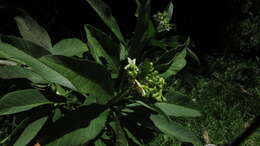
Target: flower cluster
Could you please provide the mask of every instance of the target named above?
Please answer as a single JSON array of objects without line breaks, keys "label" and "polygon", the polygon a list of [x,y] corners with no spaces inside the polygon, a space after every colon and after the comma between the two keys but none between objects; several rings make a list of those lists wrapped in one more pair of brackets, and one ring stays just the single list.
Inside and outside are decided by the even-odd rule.
[{"label": "flower cluster", "polygon": [[174,28],[174,25],[172,24],[170,24],[170,20],[168,16],[167,12],[159,12],[153,16],[155,21],[157,24],[157,28],[158,32],[169,31]]},{"label": "flower cluster", "polygon": [[146,65],[145,72],[147,72],[144,77],[140,78],[137,79],[137,78],[140,73],[138,68],[135,64],[135,59],[133,60],[132,61],[129,57],[128,60],[129,63],[125,68],[129,77],[133,82],[136,87],[137,91],[143,96],[141,97],[151,97],[156,100],[161,102],[166,101],[166,99],[163,95],[163,90],[165,83],[165,81],[163,77],[160,77],[158,71],[154,69],[153,64],[152,62],[148,63],[148,65],[147,67]]}]

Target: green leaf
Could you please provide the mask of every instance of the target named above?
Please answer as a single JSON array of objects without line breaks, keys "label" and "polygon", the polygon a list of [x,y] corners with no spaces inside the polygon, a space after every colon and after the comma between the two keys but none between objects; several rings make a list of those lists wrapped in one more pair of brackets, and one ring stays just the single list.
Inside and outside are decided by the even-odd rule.
[{"label": "green leaf", "polygon": [[94,146],[107,146],[101,139],[97,139],[94,144],[96,145]]},{"label": "green leaf", "polygon": [[51,68],[57,72],[61,74],[71,82],[76,88],[79,92],[83,93],[87,93],[91,96],[96,98],[98,103],[103,104],[105,104],[108,100],[112,98],[113,94],[113,81],[111,78],[110,74],[104,67],[97,63],[84,60],[79,60],[63,56],[45,56],[40,59],[40,60]]},{"label": "green leaf", "polygon": [[47,31],[41,26],[31,17],[25,11],[21,10],[20,11],[20,15],[19,15],[14,18],[16,22],[21,35],[23,36],[23,38],[41,46],[44,48],[49,49],[52,47],[51,40],[49,36]]},{"label": "green leaf", "polygon": [[57,55],[68,56],[68,57],[73,56],[82,56],[84,52],[87,52],[88,50],[88,48],[86,44],[80,40],[76,38],[69,38],[60,41],[53,46],[54,47],[50,49],[50,51],[53,55]]},{"label": "green leaf", "polygon": [[186,63],[185,56],[186,58],[186,49],[184,49],[179,53],[177,53],[175,57],[174,57],[172,62],[171,63],[170,67],[166,70],[167,71],[159,75],[165,78],[169,78],[168,77],[176,74],[182,69],[185,67]]},{"label": "green leaf", "polygon": [[176,89],[172,87],[172,89],[171,87],[165,95],[166,98],[169,103],[172,103],[184,106],[188,106],[192,105],[192,100],[191,102],[190,98],[186,97],[188,96],[180,92],[175,90]]},{"label": "green leaf", "polygon": [[151,119],[155,126],[164,133],[170,137],[175,138],[179,140],[184,142],[188,142],[192,143],[196,146],[202,146],[202,145],[198,138],[192,133],[184,128],[179,124],[175,122],[171,121],[168,121],[167,119],[160,117],[162,116],[156,115],[151,115],[150,119]]},{"label": "green leaf", "polygon": [[200,63],[200,61],[198,57],[191,49],[187,48],[187,55],[194,59],[199,65]]},{"label": "green leaf", "polygon": [[12,92],[7,94],[0,99],[0,116],[3,115],[5,115],[12,114],[24,111],[29,110],[35,107],[46,104],[50,104],[53,102],[48,101],[38,90],[32,89],[28,89],[24,90],[21,90]]},{"label": "green leaf", "polygon": [[115,19],[112,15],[112,12],[110,8],[101,0],[86,0],[96,12],[100,17],[103,21],[115,35],[118,39],[118,40],[124,44],[125,44],[125,41],[118,25]]},{"label": "green leaf", "polygon": [[140,141],[139,143],[139,140],[126,128],[124,128],[125,133],[126,131],[126,136],[130,139],[135,143],[140,146],[143,146],[143,143],[142,145]]},{"label": "green leaf", "polygon": [[10,79],[21,78],[25,78],[31,81],[31,82],[43,84],[43,83],[47,83],[47,81],[45,80],[40,76],[32,71],[28,69],[17,66],[0,66],[0,78],[5,79]]},{"label": "green leaf", "polygon": [[88,43],[90,50],[91,53],[94,58],[98,63],[102,64],[101,58],[103,57],[106,61],[109,69],[113,71],[113,73],[117,73],[119,69],[120,55],[120,46],[118,45],[104,33],[98,29],[90,25],[85,25],[85,30],[87,34]]},{"label": "green leaf", "polygon": [[136,58],[141,55],[142,54],[140,54],[145,46],[148,42],[152,35],[150,35],[151,33],[152,24],[150,18],[150,13],[151,9],[150,4],[150,0],[148,0],[145,4],[141,5],[140,10],[138,16],[139,14],[137,21],[134,33],[134,35],[128,44],[129,52],[129,56],[133,58]]},{"label": "green leaf", "polygon": [[155,106],[161,109],[165,114],[169,116],[180,117],[196,117],[201,116],[200,112],[197,111],[192,109],[188,108],[178,105],[166,103],[155,103]]},{"label": "green leaf", "polygon": [[139,12],[140,10],[141,4],[139,0],[135,0],[136,6],[136,10],[134,15],[137,17],[139,16]]},{"label": "green leaf", "polygon": [[41,118],[35,121],[28,125],[24,131],[22,133],[13,146],[24,146],[28,144],[37,134],[39,132],[46,122],[48,118],[49,117],[45,117]]},{"label": "green leaf", "polygon": [[[22,50],[24,49],[17,48],[5,43],[0,43],[0,52],[2,52],[10,57],[23,62],[27,65],[32,68],[33,71],[38,74],[43,78],[51,82],[53,82],[62,85],[71,89],[76,90],[75,86],[67,79],[60,73],[57,72],[43,63],[41,62],[37,59],[34,57],[38,57],[37,55],[35,56],[34,53],[27,53],[29,52]],[[35,51],[34,49],[33,51]],[[31,50],[30,52],[32,52]]]},{"label": "green leaf", "polygon": [[109,111],[104,111],[106,112],[101,113],[97,118],[92,120],[88,126],[84,128],[78,129],[68,133],[61,137],[46,145],[47,146],[75,146],[82,145],[93,139],[102,131],[105,126],[105,124],[109,114]]},{"label": "green leaf", "polygon": [[112,127],[115,137],[115,144],[113,145],[118,146],[128,146],[128,142],[126,138],[125,134],[122,128],[120,123],[119,123],[118,119],[113,119],[115,120],[111,122],[108,124]]},{"label": "green leaf", "polygon": [[2,41],[3,43],[7,43],[17,48],[18,48],[26,53],[31,56],[38,59],[39,58],[46,55],[50,55],[50,52],[46,50],[42,47],[34,43],[24,39],[14,36],[2,36]]},{"label": "green leaf", "polygon": [[174,7],[172,2],[169,2],[169,3],[164,11],[167,12],[169,20],[173,19],[172,18]]}]

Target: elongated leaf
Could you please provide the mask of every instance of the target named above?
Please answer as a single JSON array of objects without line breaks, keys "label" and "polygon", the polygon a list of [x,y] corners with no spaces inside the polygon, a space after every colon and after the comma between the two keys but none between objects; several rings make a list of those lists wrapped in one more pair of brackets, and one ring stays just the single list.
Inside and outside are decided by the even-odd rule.
[{"label": "elongated leaf", "polygon": [[108,124],[112,127],[115,137],[116,135],[115,146],[128,146],[128,142],[124,131],[118,118],[116,114],[114,112],[114,117],[115,119]]},{"label": "elongated leaf", "polygon": [[2,36],[2,41],[3,43],[7,43],[17,48],[18,48],[26,53],[31,56],[35,58],[39,58],[46,55],[50,55],[50,52],[46,50],[42,47],[34,43],[24,39],[14,36]]},{"label": "elongated leaf", "polygon": [[183,69],[186,64],[186,59],[185,61],[186,53],[186,49],[183,49],[182,52],[176,54],[176,55],[171,63],[170,67],[162,74],[160,74],[162,77],[167,78],[172,75],[174,75],[178,73],[181,69]]},{"label": "elongated leaf", "polygon": [[[0,52],[2,52],[10,57],[23,62],[27,65],[31,67],[34,72],[38,74],[45,79],[51,82],[53,82],[62,85],[71,89],[76,90],[75,86],[67,79],[60,73],[57,72],[46,65],[38,60],[34,57],[33,53],[28,53],[23,50],[24,49],[17,48],[5,43],[0,43]],[[39,49],[38,47],[37,49]],[[34,49],[33,51],[35,51]]]},{"label": "elongated leaf", "polygon": [[20,122],[19,125],[16,126],[15,129],[12,130],[11,134],[2,141],[1,140],[0,145],[5,143],[6,144],[13,140],[13,139],[17,139],[18,137],[23,131],[30,122],[32,118],[32,116],[28,116],[30,117],[27,117]]},{"label": "elongated leaf", "polygon": [[165,103],[156,103],[155,106],[161,109],[165,114],[169,116],[180,117],[196,117],[201,116],[200,112],[197,111],[192,109],[177,105],[173,104]]},{"label": "elongated leaf", "polygon": [[152,28],[148,26],[151,25],[150,14],[150,8],[151,10],[150,4],[150,0],[148,0],[145,4],[141,5],[140,9],[139,14],[136,25],[133,38],[132,38],[128,44],[129,52],[129,56],[133,58],[135,58],[138,56],[140,56],[140,54],[142,51],[144,47],[148,42],[151,36],[147,34],[152,34],[147,32],[147,31]]},{"label": "elongated leaf", "polygon": [[5,115],[12,114],[24,111],[29,110],[35,107],[46,104],[50,104],[53,102],[48,101],[38,90],[32,89],[25,89],[27,90],[22,90],[16,91],[9,93],[0,99],[0,115]]},{"label": "elongated leaf", "polygon": [[101,0],[86,0],[96,12],[107,26],[108,26],[118,39],[118,40],[124,44],[125,44],[125,42],[122,34],[121,33],[120,29],[115,19],[112,15],[112,12],[110,8]]},{"label": "elongated leaf", "polygon": [[160,116],[156,115],[151,115],[150,119],[151,119],[155,126],[164,133],[169,136],[173,138],[175,138],[179,140],[184,142],[188,142],[192,143],[196,146],[202,146],[202,145],[197,137],[189,131],[187,130],[177,123],[172,121],[169,121],[165,119]]},{"label": "elongated leaf", "polygon": [[174,7],[172,2],[169,2],[169,3],[166,8],[165,11],[166,12],[167,12],[169,20],[173,19],[172,18]]},{"label": "elongated leaf", "polygon": [[143,146],[143,143],[142,145],[140,141],[139,143],[139,140],[126,128],[124,128],[124,132],[125,131],[128,138],[132,140],[132,141],[140,146]]},{"label": "elongated leaf", "polygon": [[17,140],[14,145],[15,146],[24,146],[28,144],[37,134],[39,132],[46,122],[48,118],[49,117],[44,117],[42,118],[41,118],[33,122],[26,127],[26,128]]},{"label": "elongated leaf", "polygon": [[46,83],[48,82],[39,76],[39,75],[28,69],[17,66],[0,66],[0,78],[5,79],[10,79],[21,78],[25,78],[35,83]]},{"label": "elongated leaf", "polygon": [[24,11],[21,10],[21,11],[20,15],[19,15],[14,18],[16,22],[19,29],[20,33],[23,37],[25,39],[35,43],[44,48],[48,49],[52,47],[51,42],[51,40],[46,30],[41,26],[31,17]]},{"label": "elongated leaf", "polygon": [[63,56],[46,56],[40,59],[40,60],[51,68],[65,77],[76,87],[79,92],[84,93],[88,93],[93,97],[97,98],[97,102],[101,104],[105,104],[112,97],[113,93],[113,81],[110,76],[109,72],[107,72],[105,68],[97,63],[83,60],[78,60],[71,58]]},{"label": "elongated leaf", "polygon": [[85,29],[87,34],[88,42],[89,47],[92,55],[95,59],[98,62],[102,64],[102,62],[100,58],[102,58],[106,59],[108,66],[109,69],[116,73],[118,72],[119,68],[120,53],[120,49],[118,45],[106,35],[106,34],[90,25],[85,25]]},{"label": "elongated leaf", "polygon": [[70,38],[62,40],[53,46],[54,47],[50,49],[50,51],[53,55],[57,55],[68,56],[68,57],[73,56],[82,56],[83,53],[88,51],[88,49],[87,45],[80,40],[76,38]]},{"label": "elongated leaf", "polygon": [[106,121],[109,114],[109,113],[110,112],[106,111],[102,113],[97,117],[98,118],[92,120],[88,126],[84,128],[78,129],[66,134],[63,136],[48,144],[45,146],[77,146],[82,145],[91,140],[95,138],[101,131],[105,126]]},{"label": "elongated leaf", "polygon": [[200,61],[198,57],[191,49],[187,48],[187,55],[194,59],[199,65],[200,63]]}]

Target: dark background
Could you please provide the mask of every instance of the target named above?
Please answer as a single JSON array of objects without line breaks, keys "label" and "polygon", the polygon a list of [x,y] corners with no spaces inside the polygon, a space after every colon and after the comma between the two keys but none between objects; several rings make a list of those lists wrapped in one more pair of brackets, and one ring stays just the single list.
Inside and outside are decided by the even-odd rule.
[{"label": "dark background", "polygon": [[[227,32],[226,30],[227,26],[237,22],[241,17],[241,13],[239,9],[240,3],[235,0],[174,0],[173,2],[175,7],[173,21],[177,26],[177,34],[188,35],[194,41],[196,48],[194,51],[200,56],[205,56],[205,54],[223,54],[226,48],[230,44]],[[85,35],[83,27],[84,24],[91,24],[100,27],[104,30],[106,28],[92,9],[85,0],[0,0],[0,33],[7,34],[13,34],[17,35],[18,32],[13,18],[15,15],[15,8],[20,8],[25,10],[36,20],[47,29],[54,43],[63,38],[73,37],[77,37],[83,40],[85,39]],[[103,0],[112,8],[113,14],[117,20],[125,36],[130,36],[134,28],[135,20],[134,14],[136,7],[134,0]],[[162,10],[170,0],[152,0],[152,14]]]}]

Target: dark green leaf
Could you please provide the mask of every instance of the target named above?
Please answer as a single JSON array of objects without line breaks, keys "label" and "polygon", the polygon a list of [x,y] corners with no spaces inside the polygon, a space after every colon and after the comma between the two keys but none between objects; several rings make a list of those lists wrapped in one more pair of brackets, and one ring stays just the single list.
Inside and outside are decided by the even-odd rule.
[{"label": "dark green leaf", "polygon": [[34,43],[24,39],[18,37],[12,36],[2,36],[2,41],[3,43],[7,43],[17,48],[18,48],[29,55],[35,58],[39,58],[46,55],[50,55],[50,52],[46,50],[42,47]]},{"label": "dark green leaf", "polygon": [[133,38],[132,38],[128,44],[129,52],[129,56],[133,58],[135,58],[138,56],[140,56],[140,54],[142,51],[144,47],[148,42],[151,36],[146,34],[152,34],[147,32],[148,28],[152,28],[148,26],[152,24],[150,18],[150,8],[151,10],[150,4],[150,0],[149,0],[143,5],[141,5],[140,10],[138,16],[139,14],[137,21],[135,29]]},{"label": "dark green leaf", "polygon": [[35,121],[28,125],[17,140],[14,145],[15,146],[24,146],[28,144],[37,134],[39,132],[46,122],[48,118],[49,117],[45,117],[41,118]]},{"label": "dark green leaf", "polygon": [[142,145],[140,141],[139,143],[139,140],[126,128],[124,128],[124,132],[125,131],[128,138],[132,140],[132,141],[140,146],[143,146],[143,143]]},{"label": "dark green leaf", "polygon": [[96,145],[94,146],[107,146],[101,139],[97,139],[94,144]]},{"label": "dark green leaf", "polygon": [[115,146],[128,146],[128,142],[126,138],[125,134],[122,127],[121,126],[121,125],[118,119],[115,119],[115,120],[109,123],[113,130],[116,137],[116,139]]},{"label": "dark green leaf", "polygon": [[0,66],[0,78],[5,79],[10,79],[21,78],[25,78],[35,83],[47,83],[47,81],[41,78],[42,77],[32,71],[28,69],[17,66]]},{"label": "dark green leaf", "polygon": [[88,50],[88,48],[86,44],[80,40],[76,38],[69,38],[60,41],[53,46],[54,47],[50,49],[50,51],[53,55],[57,55],[68,56],[68,57],[73,56],[82,56],[84,52],[87,52]]},{"label": "dark green leaf", "polygon": [[188,96],[180,92],[175,90],[174,88],[170,88],[168,92],[165,95],[166,98],[169,103],[172,103],[182,105],[189,106],[187,105],[192,105],[192,101],[187,97]]},{"label": "dark green leaf", "polygon": [[200,61],[198,57],[191,49],[187,48],[187,55],[194,59],[196,61],[197,61],[198,64],[200,64]]},{"label": "dark green leaf", "polygon": [[85,29],[87,34],[88,44],[92,55],[98,63],[102,64],[101,58],[103,57],[106,61],[109,69],[113,71],[113,73],[117,73],[119,69],[120,54],[120,49],[118,45],[104,33],[98,29],[90,25],[85,25]]},{"label": "dark green leaf", "polygon": [[179,53],[177,53],[175,57],[174,57],[172,62],[171,63],[170,67],[166,70],[167,71],[159,75],[165,78],[169,78],[168,77],[176,74],[182,69],[183,69],[186,64],[186,59],[185,61],[186,53],[186,49],[184,49]]},{"label": "dark green leaf", "polygon": [[19,29],[20,33],[23,37],[25,39],[35,43],[44,48],[48,49],[52,47],[51,40],[46,30],[41,26],[32,18],[24,11],[21,10],[19,15],[14,18],[16,22]]},{"label": "dark green leaf", "polygon": [[29,110],[35,107],[46,104],[50,104],[53,102],[48,101],[38,90],[32,89],[25,89],[27,90],[22,90],[16,91],[9,93],[0,99],[0,115],[5,115],[12,114],[24,111]]},{"label": "dark green leaf", "polygon": [[40,60],[51,68],[65,77],[74,85],[79,92],[84,93],[89,93],[90,95],[91,96],[96,98],[98,103],[103,104],[105,104],[112,97],[113,93],[113,81],[109,73],[104,67],[97,63],[84,60],[79,60],[63,56],[46,56],[40,59]]},{"label": "dark green leaf", "polygon": [[120,29],[115,19],[112,15],[111,9],[101,0],[86,0],[96,12],[107,26],[108,26],[118,39],[118,40],[124,44],[125,44],[124,38],[123,37],[120,31]]},{"label": "dark green leaf", "polygon": [[178,105],[166,103],[156,103],[155,106],[161,109],[165,114],[169,116],[180,117],[196,117],[201,116],[200,112],[197,111],[192,109],[188,108]]},{"label": "dark green leaf", "polygon": [[60,73],[57,72],[43,63],[36,59],[33,54],[28,53],[22,49],[18,48],[16,48],[8,44],[4,43],[0,43],[0,52],[4,52],[3,53],[8,55],[8,57],[13,58],[15,59],[23,62],[30,67],[31,67],[34,72],[38,74],[45,79],[51,82],[53,82],[62,85],[71,89],[76,90],[75,86],[67,79]]},{"label": "dark green leaf", "polygon": [[109,113],[110,112],[106,111],[102,113],[101,113],[97,118],[92,120],[88,126],[84,128],[78,129],[68,133],[52,142],[46,145],[47,146],[75,146],[82,145],[95,138],[102,130],[105,126],[106,121],[109,114]]},{"label": "dark green leaf", "polygon": [[179,140],[184,142],[188,142],[192,143],[196,146],[202,146],[202,145],[197,137],[189,131],[184,128],[179,124],[175,122],[171,121],[168,121],[167,119],[160,117],[162,116],[156,115],[151,115],[150,119],[151,119],[156,127],[164,133],[169,136],[173,138],[175,138]]}]

